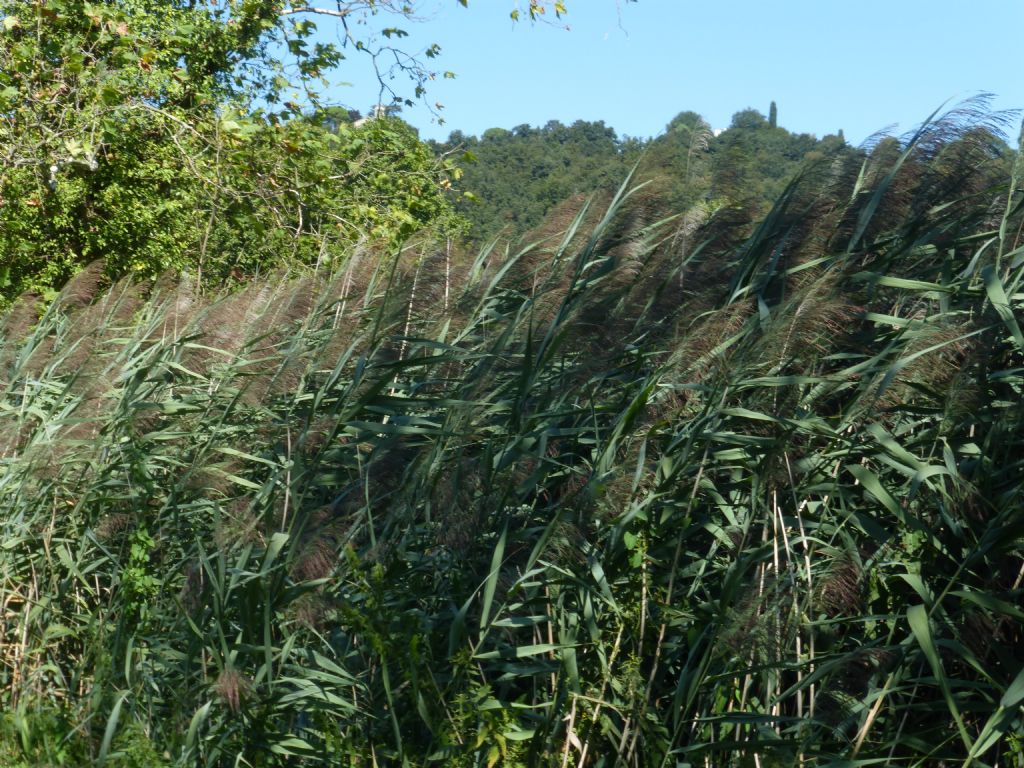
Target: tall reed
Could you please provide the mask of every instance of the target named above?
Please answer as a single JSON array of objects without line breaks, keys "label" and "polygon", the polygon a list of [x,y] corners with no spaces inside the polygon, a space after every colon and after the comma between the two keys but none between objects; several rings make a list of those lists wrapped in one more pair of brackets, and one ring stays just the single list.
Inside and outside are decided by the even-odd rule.
[{"label": "tall reed", "polygon": [[1024,380],[1022,202],[1018,175],[999,180],[988,148],[998,120],[970,106],[935,119],[913,134],[827,168],[807,171],[737,244],[738,222],[662,210],[648,188],[629,179],[615,197],[565,209],[558,234],[463,261],[444,245],[414,244],[393,255],[353,251],[335,274],[283,274],[225,296],[203,296],[186,281],[103,288],[84,277],[40,316],[37,297],[25,297],[7,314],[0,342],[0,596],[4,759],[31,764],[726,766],[837,765],[1023,765],[1024,616],[1019,607],[1024,586]]}]

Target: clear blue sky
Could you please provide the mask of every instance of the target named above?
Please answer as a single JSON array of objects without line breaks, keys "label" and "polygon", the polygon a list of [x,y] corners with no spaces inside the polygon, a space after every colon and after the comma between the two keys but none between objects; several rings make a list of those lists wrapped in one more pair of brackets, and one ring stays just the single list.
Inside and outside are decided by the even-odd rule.
[{"label": "clear blue sky", "polygon": [[[1020,38],[1024,28],[1024,3],[1020,0],[774,0],[640,0],[634,3],[612,0],[566,0],[569,10],[563,26],[512,22],[508,15],[516,0],[471,0],[465,9],[454,0],[435,0],[423,22],[402,25],[412,34],[400,44],[411,51],[437,41],[443,50],[436,66],[457,72],[457,79],[432,83],[428,98],[443,103],[444,126],[438,126],[425,108],[407,109],[403,114],[427,138],[443,138],[454,128],[475,135],[490,127],[510,128],[523,123],[541,125],[550,120],[603,120],[622,134],[643,137],[658,135],[673,116],[686,109],[701,113],[715,129],[727,126],[733,113],[749,106],[766,113],[772,99],[778,103],[780,126],[821,136],[843,127],[847,140],[856,144],[880,129],[897,123],[897,133],[911,128],[946,100],[957,100],[985,91],[996,93],[995,109],[1024,109],[1024,82],[1019,65]],[[365,110],[377,100],[371,76],[350,55],[337,76],[354,84],[331,89],[332,100]]]}]

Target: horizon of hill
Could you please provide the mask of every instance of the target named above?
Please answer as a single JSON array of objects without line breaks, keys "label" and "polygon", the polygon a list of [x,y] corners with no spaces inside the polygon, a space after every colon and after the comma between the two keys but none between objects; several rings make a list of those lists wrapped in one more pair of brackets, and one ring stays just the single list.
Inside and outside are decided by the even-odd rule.
[{"label": "horizon of hill", "polygon": [[[722,206],[740,206],[764,214],[801,168],[845,155],[864,156],[883,144],[909,140],[913,132],[898,138],[881,132],[856,148],[846,143],[842,129],[819,138],[807,133],[793,133],[778,123],[777,105],[772,101],[767,115],[749,107],[735,113],[728,128],[715,130],[696,112],[685,110],[672,119],[661,134],[646,140],[617,135],[614,128],[601,121],[578,120],[568,125],[553,119],[542,126],[520,125],[509,128],[490,128],[477,137],[454,129],[444,141],[427,141],[436,154],[454,159],[463,174],[454,187],[465,194],[456,201],[456,210],[470,222],[469,238],[477,244],[497,235],[518,236],[537,226],[552,209],[574,196],[617,187],[628,173],[657,185],[666,205],[680,211],[699,203],[712,211]],[[1014,153],[1005,136],[994,124],[984,129],[991,132],[992,151],[1011,164]]]}]

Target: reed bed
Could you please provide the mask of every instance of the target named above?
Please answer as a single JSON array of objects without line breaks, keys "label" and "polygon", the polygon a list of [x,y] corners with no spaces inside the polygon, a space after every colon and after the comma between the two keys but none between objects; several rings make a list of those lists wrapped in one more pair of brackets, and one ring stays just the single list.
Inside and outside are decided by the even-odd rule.
[{"label": "reed bed", "polygon": [[862,154],[859,168],[817,167],[792,183],[769,215],[738,235],[735,220],[667,211],[633,178],[611,199],[572,203],[556,237],[546,229],[530,245],[487,249],[471,261],[444,245],[415,243],[393,255],[354,250],[335,274],[283,273],[224,295],[203,295],[186,277],[104,287],[89,270],[46,309],[31,295],[10,309],[0,331],[0,691],[5,715],[0,756],[11,764],[238,766],[332,765],[727,766],[1024,766],[1024,334],[1021,160],[1008,174],[986,148],[1000,118],[965,109],[932,119],[916,133]]}]

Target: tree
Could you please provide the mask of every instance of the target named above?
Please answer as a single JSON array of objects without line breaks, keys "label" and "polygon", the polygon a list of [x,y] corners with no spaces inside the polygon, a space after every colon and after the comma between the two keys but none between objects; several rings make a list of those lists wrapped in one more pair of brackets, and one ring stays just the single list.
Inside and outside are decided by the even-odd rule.
[{"label": "tree", "polygon": [[757,110],[751,108],[747,108],[738,112],[733,115],[730,127],[743,130],[754,130],[768,126],[765,116]]},{"label": "tree", "polygon": [[570,127],[554,119],[539,129],[525,124],[510,129],[489,128],[478,139],[454,131],[446,142],[433,144],[434,150],[441,156],[462,158],[464,175],[460,185],[467,193],[455,206],[471,222],[470,237],[480,242],[493,237],[500,231],[515,235],[536,226],[551,209],[577,193],[589,194],[599,188],[619,185],[638,154],[637,147],[627,148],[612,128],[601,122],[576,121]]},{"label": "tree", "polygon": [[[353,0],[323,7],[273,0],[212,0],[124,0],[95,4],[81,0],[0,0],[0,155],[0,245],[7,259],[0,277],[0,302],[25,290],[52,291],[90,260],[106,259],[110,278],[130,271],[142,276],[190,266],[215,279],[292,259],[323,260],[345,239],[367,236],[391,243],[421,226],[454,222],[446,198],[455,168],[425,152],[414,133],[391,119],[357,130],[348,115],[321,108],[316,79],[345,58],[339,46],[313,41],[316,17],[330,18],[343,30],[342,47],[373,58],[382,87],[392,102],[423,96],[439,47],[428,47],[424,59],[405,54],[391,42],[405,35],[393,22],[415,19],[416,4],[382,0]],[[382,63],[387,55],[411,80],[411,94],[393,90]],[[530,0],[529,16],[565,13],[564,5]],[[292,87],[306,95],[305,106],[284,99]],[[282,56],[289,56],[297,74],[290,77]]]}]

